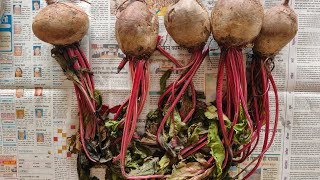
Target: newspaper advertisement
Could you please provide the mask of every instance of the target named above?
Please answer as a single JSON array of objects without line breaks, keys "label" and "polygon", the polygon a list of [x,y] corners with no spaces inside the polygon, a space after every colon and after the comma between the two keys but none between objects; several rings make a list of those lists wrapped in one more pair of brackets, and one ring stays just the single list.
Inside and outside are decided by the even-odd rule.
[{"label": "newspaper advertisement", "polygon": [[[78,113],[75,93],[72,83],[64,75],[59,65],[51,56],[52,45],[43,42],[32,34],[32,22],[35,16],[46,4],[45,0],[5,0],[5,12],[0,25],[0,179],[39,180],[55,180],[65,179],[74,180],[78,179],[77,170],[77,155],[69,152],[70,138],[78,131]],[[320,3],[316,1],[291,0],[290,5],[298,15],[299,29],[296,37],[275,57],[275,68],[272,72],[278,88],[280,109],[278,126],[275,140],[263,159],[260,166],[249,179],[256,180],[305,180],[320,179],[320,111],[320,50]],[[118,9],[126,6],[127,0],[96,0],[86,1],[72,0],[87,12],[90,18],[90,30],[81,43],[90,63],[93,72],[96,88],[102,92],[103,102],[111,106],[122,104],[128,97],[132,84],[129,69],[126,65],[119,74],[116,69],[124,56],[117,43],[115,36],[115,24]],[[157,108],[157,102],[160,96],[160,88],[159,81],[164,72],[175,65],[159,52],[155,51],[148,62],[150,67],[150,83],[149,95],[137,126],[139,131],[143,131],[147,113]],[[215,98],[215,94],[218,64],[220,53],[219,46],[210,38],[210,48],[209,55],[200,67],[193,80],[197,91],[203,92],[206,97],[206,102],[212,102]],[[175,0],[145,0],[149,8],[153,10],[159,17],[159,34],[163,37],[160,43],[162,47],[184,65],[188,64],[190,53],[175,43],[165,30],[163,19],[166,10]],[[259,144],[255,152],[241,166],[231,169],[231,174],[235,175],[243,169],[252,158],[256,158],[263,144]],[[267,8],[280,4],[281,0],[262,0],[263,6]],[[91,173],[103,180],[105,172],[102,167],[93,169]],[[202,0],[205,7],[210,13],[216,0]],[[180,73],[174,71],[168,81],[173,81]],[[271,104],[275,101],[272,88],[269,92]],[[271,106],[271,117],[274,117],[275,107]],[[248,50],[244,54],[249,57],[252,52]]]}]

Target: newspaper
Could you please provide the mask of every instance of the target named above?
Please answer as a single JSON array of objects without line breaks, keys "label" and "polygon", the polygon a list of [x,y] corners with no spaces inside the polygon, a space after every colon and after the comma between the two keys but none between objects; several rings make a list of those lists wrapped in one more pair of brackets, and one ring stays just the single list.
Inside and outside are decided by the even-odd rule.
[{"label": "newspaper", "polygon": [[[46,4],[44,0],[5,0],[5,13],[0,26],[0,173],[0,179],[40,180],[67,179],[72,180],[77,179],[76,160],[77,156],[69,152],[70,137],[77,131],[78,127],[77,105],[72,83],[63,74],[60,67],[51,56],[50,50],[52,46],[41,41],[32,34],[32,21],[35,16]],[[251,178],[253,180],[303,180],[320,179],[320,114],[320,20],[320,2],[314,1],[293,0],[291,5],[299,17],[299,30],[297,35],[279,54],[275,59],[275,68],[272,72],[279,90],[280,106],[280,122],[277,129],[277,134],[273,144],[265,156],[260,166]],[[72,0],[87,11],[90,18],[90,30],[81,43],[88,57],[93,70],[96,87],[103,93],[103,102],[111,106],[121,104],[128,96],[131,86],[131,78],[127,65],[120,73],[116,74],[118,65],[124,55],[119,48],[114,34],[117,7],[122,6],[126,0],[91,0],[91,4],[77,0]],[[216,42],[211,42],[209,55],[199,69],[193,81],[197,90],[205,93],[207,102],[214,100],[219,51]],[[169,68],[173,66],[166,58],[156,51],[150,59],[150,76],[151,82],[149,95],[137,129],[144,130],[145,114],[156,107],[159,96],[159,80],[162,74]],[[147,5],[159,15],[160,30],[159,34],[164,37],[160,44],[183,64],[187,64],[189,53],[174,42],[166,32],[163,22],[163,16],[169,4],[175,0],[146,0]],[[270,7],[280,3],[280,0],[263,0],[264,7]],[[210,13],[216,0],[203,0],[205,6]],[[93,174],[103,179],[105,173],[102,168],[92,169]],[[232,174],[236,175],[247,162],[240,167],[232,168]],[[271,88],[270,93],[271,104],[274,104],[273,91]],[[271,105],[271,116],[274,115],[275,107]],[[258,153],[254,153],[248,160],[255,157]],[[178,76],[173,73],[171,80]]]}]

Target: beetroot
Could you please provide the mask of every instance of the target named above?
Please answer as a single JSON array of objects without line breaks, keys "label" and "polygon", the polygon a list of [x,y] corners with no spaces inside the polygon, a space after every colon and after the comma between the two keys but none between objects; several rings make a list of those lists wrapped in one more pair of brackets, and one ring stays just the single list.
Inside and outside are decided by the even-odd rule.
[{"label": "beetroot", "polygon": [[286,0],[283,4],[276,6],[266,10],[262,27],[261,32],[255,40],[253,49],[255,53],[261,56],[266,57],[271,57],[275,55],[286,45],[293,39],[296,34],[298,29],[297,16],[294,11],[288,6],[289,0]]},{"label": "beetroot", "polygon": [[82,148],[87,158],[94,162],[100,161],[99,157],[96,153],[98,148],[94,150],[91,147],[88,151],[88,146],[94,147],[91,144],[99,144],[100,140],[96,137],[96,132],[99,132],[98,127],[98,123],[102,120],[98,115],[102,105],[97,103],[94,96],[99,93],[95,90],[92,71],[91,72],[89,63],[84,53],[80,47],[80,42],[87,32],[89,25],[89,19],[86,13],[71,3],[64,3],[56,2],[56,0],[47,0],[48,5],[39,12],[34,19],[32,26],[33,31],[36,37],[37,37],[41,40],[54,45],[54,47],[51,52],[53,57],[56,59],[68,79],[73,81],[78,104],[79,116],[79,131]]},{"label": "beetroot", "polygon": [[[201,142],[192,148],[187,148],[180,151],[182,152],[174,152],[178,139],[175,132],[173,137],[164,142],[162,136],[165,130],[165,125],[170,116],[172,125],[175,123],[173,119],[175,110],[182,104],[188,104],[181,101],[188,101],[188,90],[191,89],[191,108],[187,109],[181,108],[180,114],[182,118],[182,122],[185,123],[191,119],[196,107],[196,93],[195,88],[192,82],[192,79],[207,55],[208,51],[208,47],[205,45],[209,37],[211,29],[209,14],[200,2],[196,0],[180,0],[168,8],[164,18],[164,23],[167,31],[175,42],[181,46],[187,48],[192,53],[191,56],[190,63],[184,67],[173,57],[169,54],[158,44],[158,50],[176,65],[178,67],[171,70],[184,70],[178,78],[173,83],[169,85],[161,96],[158,103],[158,108],[166,112],[161,122],[157,131],[157,140],[159,144],[174,156],[181,156],[184,158],[193,154],[207,144],[206,136],[203,137]],[[170,143],[172,145],[164,145]]]},{"label": "beetroot", "polygon": [[[253,123],[249,114],[247,104],[247,87],[245,63],[242,52],[242,48],[253,41],[258,35],[261,29],[263,20],[263,9],[259,0],[218,0],[212,12],[212,31],[215,39],[221,48],[221,54],[218,69],[216,96],[216,104],[220,125],[220,129],[222,133],[225,147],[227,151],[225,160],[223,165],[223,169],[227,164],[227,162],[232,162],[234,157],[240,154],[242,155],[241,159],[247,157],[252,148],[251,145],[254,141],[254,130]],[[230,130],[227,130],[223,117],[224,112],[232,122]],[[224,96],[223,94],[223,78],[225,69],[226,71],[226,91]],[[238,123],[245,127],[246,130],[240,131],[236,131],[237,125]],[[243,147],[244,148],[237,151],[239,152],[233,152],[231,146]]]},{"label": "beetroot", "polygon": [[125,62],[129,61],[129,66],[133,82],[132,88],[129,99],[120,107],[114,119],[118,119],[120,113],[125,106],[127,106],[125,117],[122,137],[120,154],[114,158],[114,162],[119,159],[122,175],[128,179],[141,179],[160,178],[164,176],[160,175],[134,176],[130,176],[126,173],[125,168],[126,155],[128,147],[134,135],[138,118],[142,111],[148,94],[149,86],[149,74],[148,63],[147,61],[156,48],[158,40],[158,28],[159,28],[157,16],[149,10],[146,4],[139,1],[134,1],[121,11],[116,22],[116,36],[120,49],[127,55],[119,66],[119,70],[124,66]]},{"label": "beetroot", "polygon": [[[259,35],[255,40],[253,49],[254,53],[251,65],[251,73],[250,77],[252,101],[251,101],[252,117],[258,125],[256,136],[259,138],[259,133],[262,125],[265,124],[264,143],[260,155],[248,164],[248,165],[245,169],[254,162],[258,160],[254,167],[244,178],[245,179],[251,176],[259,166],[265,152],[269,149],[273,142],[277,128],[278,120],[279,106],[277,88],[272,76],[271,71],[273,67],[273,57],[295,36],[298,29],[297,24],[297,17],[293,10],[288,5],[289,0],[287,0],[282,4],[266,10],[265,13],[262,29]],[[269,139],[270,127],[269,96],[268,92],[270,83],[271,83],[275,96],[275,107],[276,107],[274,124],[271,137]]]},{"label": "beetroot", "polygon": [[179,0],[176,4],[172,5],[168,8],[166,13],[164,17],[164,23],[167,31],[176,43],[182,46],[190,49],[200,47],[204,45],[208,39],[210,32],[210,21],[208,13],[201,3],[196,0]]},{"label": "beetroot", "polygon": [[82,39],[87,32],[89,25],[89,19],[86,13],[81,10],[81,9],[70,3],[56,3],[50,2],[49,5],[42,9],[36,16],[34,20],[32,25],[32,29],[35,35],[41,40],[48,43],[55,45],[66,45],[78,42]]}]

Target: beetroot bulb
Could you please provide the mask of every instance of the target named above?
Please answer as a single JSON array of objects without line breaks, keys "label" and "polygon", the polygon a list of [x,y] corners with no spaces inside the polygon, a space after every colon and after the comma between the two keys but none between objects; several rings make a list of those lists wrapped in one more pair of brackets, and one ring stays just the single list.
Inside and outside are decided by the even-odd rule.
[{"label": "beetroot bulb", "polygon": [[[264,15],[262,6],[259,0],[218,0],[212,12],[211,20],[213,37],[221,48],[221,53],[218,68],[216,95],[216,104],[221,132],[223,137],[224,144],[226,151],[226,156],[222,168],[229,167],[232,161],[237,162],[236,158],[246,157],[247,154],[252,148],[251,144],[255,141],[255,128],[248,111],[247,85],[246,74],[245,61],[241,50],[254,40],[258,35],[262,27],[263,17]],[[223,117],[224,113],[231,121],[231,127],[227,128]],[[223,93],[223,82],[224,74],[226,78],[225,91]]]},{"label": "beetroot bulb", "polygon": [[142,111],[149,91],[149,64],[148,60],[149,58],[155,50],[158,42],[158,31],[159,27],[157,15],[149,10],[145,3],[138,1],[133,1],[124,9],[120,11],[116,21],[116,38],[120,48],[126,56],[119,66],[119,71],[128,60],[133,83],[132,84],[132,89],[129,98],[119,109],[114,119],[117,120],[123,108],[127,106],[124,123],[122,123],[123,129],[121,144],[120,154],[114,158],[114,162],[120,159],[120,166],[122,175],[127,179],[140,179],[163,178],[163,175],[130,176],[125,169],[126,156],[127,150],[130,144],[136,130],[136,126],[138,118]]},{"label": "beetroot bulb", "polygon": [[[249,76],[251,89],[252,98],[250,107],[252,116],[258,127],[257,130],[257,138],[259,138],[259,133],[262,125],[265,124],[265,129],[263,146],[260,155],[248,164],[245,169],[256,161],[258,162],[255,165],[246,175],[243,179],[247,179],[258,167],[262,159],[265,152],[269,149],[273,142],[277,128],[278,121],[279,107],[277,88],[270,70],[273,68],[273,59],[276,54],[293,39],[297,32],[298,28],[297,17],[294,11],[288,6],[289,0],[286,0],[281,4],[266,10],[265,13],[262,28],[260,33],[253,43],[254,43],[253,52],[254,52],[251,64],[251,71]],[[271,138],[269,137],[270,129],[269,95],[268,97],[269,83],[272,87],[275,95],[275,118],[273,127],[271,133]]]},{"label": "beetroot bulb", "polygon": [[61,3],[54,0],[47,0],[47,6],[42,9],[35,17],[32,25],[32,29],[36,37],[55,46],[51,51],[52,55],[56,60],[69,80],[73,81],[77,99],[79,114],[79,127],[80,141],[82,146],[82,150],[85,154],[87,158],[93,162],[97,162],[100,160],[100,156],[96,153],[99,148],[99,145],[94,151],[91,147],[89,152],[87,147],[89,146],[93,147],[92,144],[100,144],[99,139],[97,138],[99,131],[99,123],[102,120],[100,116],[109,108],[101,103],[97,103],[94,97],[100,94],[95,89],[92,71],[91,73],[89,62],[81,48],[79,43],[86,33],[89,27],[89,18],[85,12],[71,3]]}]

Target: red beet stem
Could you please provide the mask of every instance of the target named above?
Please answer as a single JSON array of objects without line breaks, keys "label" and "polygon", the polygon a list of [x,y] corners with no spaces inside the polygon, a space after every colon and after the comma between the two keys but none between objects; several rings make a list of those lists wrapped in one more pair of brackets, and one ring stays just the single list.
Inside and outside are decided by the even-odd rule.
[{"label": "red beet stem", "polygon": [[[133,80],[133,84],[126,114],[124,128],[122,138],[120,157],[120,166],[122,175],[127,179],[146,179],[157,178],[161,178],[165,177],[162,175],[158,175],[138,176],[129,176],[125,171],[125,161],[126,153],[127,149],[135,131],[136,127],[137,120],[139,116],[139,112],[138,114],[139,109],[142,109],[144,102],[139,102],[139,105],[138,102],[139,90],[141,87],[141,82],[146,80],[141,78],[150,78],[145,76],[145,60],[141,60],[137,62],[137,68],[136,68]],[[143,88],[145,88],[144,92],[140,94],[140,97],[145,98],[144,96],[147,96],[148,87],[142,87]],[[150,83],[148,82],[144,82],[146,86]]]},{"label": "red beet stem", "polygon": [[[126,176],[125,167],[125,161],[126,153],[128,145],[128,141],[131,141],[132,137],[130,139],[129,135],[130,131],[130,125],[131,127],[131,128],[135,128],[134,124],[132,124],[133,113],[134,109],[134,105],[137,100],[138,93],[140,82],[140,80],[142,73],[141,71],[136,71],[136,73],[134,76],[133,84],[132,88],[128,105],[127,109],[126,114],[122,139],[120,155],[120,163],[121,171],[124,176]],[[141,67],[141,63],[139,63],[139,64]]]},{"label": "red beet stem", "polygon": [[[240,108],[241,107],[246,117],[250,131],[252,136],[254,136],[253,124],[248,110],[247,103],[247,88],[246,75],[244,63],[244,60],[241,49],[233,48],[229,49],[222,49],[218,69],[216,96],[217,111],[219,120],[220,127],[225,145],[226,150],[226,155],[230,156],[229,158],[225,158],[223,165],[224,168],[228,162],[232,161],[234,152],[232,152],[231,147],[233,143],[234,127],[237,123],[239,118]],[[223,83],[224,69],[226,69],[226,76],[227,80],[226,89],[226,108],[223,108]],[[229,134],[228,133],[223,119],[223,115],[224,111],[228,117],[232,122]],[[250,150],[251,144],[255,141],[251,140],[242,151],[246,151],[242,153],[245,157]],[[235,111],[231,115],[231,110]]]},{"label": "red beet stem", "polygon": [[249,178],[255,171],[258,167],[265,153],[271,146],[274,140],[277,128],[279,112],[279,101],[278,94],[277,90],[276,85],[272,76],[270,72],[268,76],[270,81],[273,88],[274,93],[275,97],[276,104],[275,118],[273,130],[271,138],[268,144],[265,148],[262,149],[262,151],[259,156],[258,156],[245,167],[238,175],[240,174],[250,166],[256,161],[258,160],[258,161],[252,170],[243,178],[244,180]]},{"label": "red beet stem", "polygon": [[134,63],[135,59],[133,58],[132,57],[130,61],[129,59],[129,68],[131,76],[131,80],[133,81],[134,80],[135,72],[135,61]]},{"label": "red beet stem", "polygon": [[234,52],[235,56],[237,56],[238,61],[234,62],[239,64],[237,66],[239,70],[239,74],[241,74],[240,79],[241,84],[240,82],[242,88],[245,101],[247,102],[247,85],[246,74],[245,61],[243,57],[242,51],[236,51]]},{"label": "red beet stem", "polygon": [[216,91],[216,96],[217,112],[219,121],[220,129],[222,133],[224,142],[227,147],[230,147],[230,142],[228,138],[228,135],[226,127],[224,121],[223,115],[223,111],[222,104],[223,104],[222,99],[223,78],[225,64],[225,60],[226,52],[222,52],[219,63],[218,68],[217,82]]},{"label": "red beet stem", "polygon": [[138,114],[141,114],[145,103],[146,102],[150,84],[150,77],[149,66],[146,64],[148,63],[147,61],[145,65],[144,63],[144,68],[145,68],[141,84],[142,84],[142,90],[141,94],[144,95],[139,98],[141,98],[140,101],[140,108],[138,110]]},{"label": "red beet stem", "polygon": [[127,105],[129,101],[129,97],[120,107],[116,113],[114,117],[114,120],[118,120],[119,117],[121,112],[126,105]]},{"label": "red beet stem", "polygon": [[[74,87],[76,94],[77,101],[79,113],[79,127],[80,141],[84,152],[87,157],[90,161],[97,162],[90,155],[86,146],[86,140],[90,140],[95,138],[96,132],[100,130],[97,128],[97,124],[96,107],[94,96],[94,84],[89,64],[79,44],[75,44],[65,47],[57,47],[59,51],[64,58],[67,63],[73,63],[71,68],[67,64],[64,68],[63,64],[60,64],[65,71],[66,76],[71,80],[73,80]],[[86,125],[84,125],[84,121],[86,121]]]},{"label": "red beet stem", "polygon": [[92,79],[91,81],[92,78],[90,78],[90,74],[89,73],[90,69],[85,62],[83,58],[83,57],[79,51],[79,49],[75,47],[73,50],[74,53],[77,57],[79,63],[82,68],[82,69],[86,69],[88,72],[85,73],[86,79],[88,83],[89,89],[92,94],[94,93],[94,87],[92,83]]},{"label": "red beet stem", "polygon": [[[258,98],[261,98],[257,96],[256,82],[254,71],[256,64],[257,59],[256,61],[254,58],[251,64],[251,82],[253,98],[253,112],[257,128],[252,138],[251,143],[250,143],[246,145],[240,150],[239,150],[234,154],[238,154],[242,152],[246,149],[247,149],[249,144],[250,146],[255,139],[256,139],[256,142],[254,146],[247,156],[251,154],[253,152],[257,145],[259,141],[260,137],[260,132],[262,125],[262,121],[264,120],[260,120],[259,109],[260,109],[258,105]],[[259,62],[258,66],[260,64]]]},{"label": "red beet stem", "polygon": [[[260,130],[259,128],[259,124],[257,128],[257,129],[253,134],[251,138],[251,141],[243,146],[240,150],[238,150],[235,152],[234,153],[235,157],[236,156],[248,149],[256,140],[256,138],[258,142],[259,138],[259,133],[257,132],[260,132],[261,127],[261,123],[260,125]],[[257,142],[256,143],[257,145]]]},{"label": "red beet stem", "polygon": [[[96,110],[89,96],[88,95],[87,91],[83,89],[85,88],[83,87],[86,87],[84,77],[83,79],[82,73],[79,73],[80,81],[82,83],[77,86],[80,88],[80,89],[82,93],[85,98],[85,102],[89,107],[90,112],[95,113],[96,111]],[[78,62],[79,61],[75,61],[73,65],[73,68],[76,70],[81,71],[80,66]],[[76,57],[75,56],[73,50],[69,48],[67,48],[67,51],[70,58]]]},{"label": "red beet stem", "polygon": [[[230,132],[229,133],[229,141],[232,142],[232,141],[234,130],[233,130],[238,121],[240,106],[239,108],[240,102],[240,96],[239,98],[240,90],[240,83],[239,78],[244,74],[239,74],[241,73],[236,70],[238,70],[237,66],[235,62],[240,60],[235,57],[234,54],[233,49],[227,52],[226,61],[226,69],[230,69],[228,70],[231,71],[231,74],[229,74],[230,72],[227,71],[227,78],[231,84],[230,85],[232,86],[227,87],[228,90],[226,91],[231,91],[230,93],[231,99],[233,99],[233,106],[234,111],[233,115],[233,119]],[[230,117],[229,117],[230,119],[232,118]]]},{"label": "red beet stem", "polygon": [[195,153],[202,148],[208,144],[208,141],[205,141],[200,144],[196,146],[196,147],[189,151],[181,157],[185,158]]},{"label": "red beet stem", "polygon": [[[231,117],[231,106],[232,102],[231,97],[231,91],[227,91],[226,95],[227,103],[226,104],[227,108],[226,113],[227,117]],[[230,80],[227,79],[227,84],[230,84]]]},{"label": "red beet stem", "polygon": [[[82,85],[85,87],[86,87],[88,93],[83,93],[86,94],[87,94],[91,100],[92,101],[86,103],[91,104],[92,104],[93,108],[96,109],[95,101],[94,96],[94,87],[92,84],[91,80],[93,80],[94,79],[90,78],[89,74],[87,71],[85,74],[85,84]],[[74,53],[77,57],[77,59],[82,69],[87,69],[89,72],[90,70],[87,66],[83,59],[81,54],[78,50],[77,48],[72,48],[72,49]],[[90,136],[91,137],[93,138],[95,135],[95,131],[94,131],[97,127],[96,120],[98,119],[93,119],[95,120],[89,123],[93,123],[93,127],[89,128],[87,126],[86,131],[86,138],[87,140]],[[88,126],[90,127],[88,122]],[[97,116],[92,116],[95,117]]]},{"label": "red beet stem", "polygon": [[157,51],[158,50],[166,57],[178,67],[176,68],[171,68],[171,70],[182,70],[186,69],[190,67],[194,64],[195,60],[194,62],[194,58],[192,55],[191,60],[186,66],[182,67],[182,66],[175,58],[162,48],[162,46],[158,45],[157,47]]},{"label": "red beet stem", "polygon": [[[194,64],[193,65],[191,69],[190,67],[190,69],[187,73],[183,75],[184,74],[180,74],[180,75],[176,83],[176,85],[177,87],[185,83],[185,82],[190,76],[193,72],[194,68],[198,66]],[[171,92],[172,90],[173,83],[169,85],[166,90],[161,96],[159,99],[159,103],[158,104],[159,108],[161,108],[161,104],[163,101],[163,100],[167,94]],[[197,59],[201,58],[199,57],[201,56],[199,52],[196,52],[195,58]]]},{"label": "red beet stem", "polygon": [[259,112],[258,99],[256,91],[257,91],[256,86],[255,80],[256,81],[254,77],[254,70],[256,62],[256,61],[254,58],[251,65],[251,82],[253,98],[253,111],[255,115],[256,116],[252,116],[255,117],[255,121],[258,123],[259,120],[260,122],[259,116]]},{"label": "red beet stem", "polygon": [[[255,138],[257,138],[256,142],[254,146],[249,152],[246,156],[248,157],[254,150],[256,147],[260,138],[260,132],[263,124],[264,119],[262,115],[263,113],[264,115],[263,111],[259,112],[259,110],[264,110],[266,105],[268,108],[268,101],[265,101],[265,96],[266,98],[267,93],[257,96],[256,81],[258,80],[254,77],[257,77],[266,76],[265,72],[263,75],[264,67],[264,65],[261,60],[259,63],[255,63],[260,60],[256,59],[253,59],[251,65],[251,81],[253,100],[253,112],[256,124],[256,129],[253,137],[251,142],[243,147],[242,149],[237,151],[235,154],[238,154],[242,152],[248,148],[249,147],[247,146],[252,144]],[[268,82],[264,80],[267,78],[263,78],[262,83],[263,87],[267,87]],[[262,102],[262,107],[258,107],[258,98],[263,99]],[[254,75],[254,71],[257,66],[259,71],[258,71],[256,76]],[[265,109],[267,110],[269,111],[269,109]],[[241,164],[241,161],[237,161],[240,162]]]},{"label": "red beet stem", "polygon": [[[268,145],[269,127],[269,103],[268,93],[267,92],[264,96],[263,101],[264,106],[266,115],[265,116],[265,134],[264,141],[262,149],[262,151],[259,156],[258,161],[255,166],[244,178],[245,179],[249,177],[258,167],[262,160],[264,154],[266,150]],[[260,61],[261,75],[263,83],[262,85],[263,87],[263,91],[266,91],[268,82],[267,77],[266,70],[264,66],[264,62],[262,60]]]},{"label": "red beet stem", "polygon": [[[177,69],[182,69],[189,68],[189,66],[193,65],[195,61],[196,60],[192,60],[197,58],[193,57],[195,56],[195,53],[192,54],[191,61],[187,66],[183,67],[182,66],[176,59],[167,52],[159,45],[158,44],[157,49],[165,56],[179,68],[175,68]],[[195,90],[193,83],[191,81],[190,86],[191,84],[192,98],[192,109],[184,119],[183,122],[186,122],[192,115],[195,110],[196,101],[196,97]],[[172,90],[173,83],[169,85],[166,90],[161,96],[159,99],[158,103],[158,107],[160,110],[164,99]],[[177,78],[181,80],[177,83],[177,86],[181,85],[184,81],[186,79],[181,79],[182,75],[182,74]],[[183,77],[187,78],[187,74]],[[174,87],[173,89],[175,89]]]},{"label": "red beet stem", "polygon": [[117,71],[118,74],[120,72],[127,63],[128,61],[128,60],[125,56],[125,59],[124,57],[118,66]]},{"label": "red beet stem", "polygon": [[[129,137],[133,137],[135,130],[135,126],[140,115],[143,109],[145,102],[147,98],[149,86],[149,77],[146,77],[146,72],[149,76],[148,69],[145,65],[146,61],[142,60],[143,61],[139,61],[138,64],[137,71],[141,71],[142,75],[141,73],[141,94],[139,103],[139,107],[138,104],[138,99],[134,102],[136,103],[135,105],[133,117],[133,123],[132,121],[133,126],[131,128],[130,132]],[[127,143],[129,144],[131,140],[130,138],[130,141]]]},{"label": "red beet stem", "polygon": [[[179,68],[174,68],[180,70],[185,69],[190,67],[194,64],[195,60],[193,60],[195,55],[195,53],[192,54],[191,63],[190,62],[187,66],[183,67],[182,66],[176,59],[167,52],[159,45],[158,44],[157,49],[164,55],[178,67]],[[178,84],[175,80],[175,82],[171,84],[167,87],[167,90],[163,93],[159,99],[158,104],[158,108],[161,109],[162,104],[163,106],[163,102],[164,98],[170,93],[171,90],[171,94],[169,98],[167,103],[169,103],[169,99],[170,101],[173,97],[171,96],[175,94],[174,93],[176,88],[174,87]],[[189,120],[193,114],[195,110],[196,104],[196,93],[195,88],[193,82],[190,82],[191,91],[192,97],[192,108],[186,116],[184,117],[183,122],[185,122]],[[178,79],[181,79],[182,75],[183,74],[181,74]],[[182,84],[183,81],[178,81]]]},{"label": "red beet stem", "polygon": [[208,166],[211,165],[214,160],[215,160],[213,156],[211,156],[207,163],[208,163]]},{"label": "red beet stem", "polygon": [[[253,129],[253,124],[247,108],[247,104],[244,98],[242,93],[240,93],[240,99],[243,105],[243,109],[246,117],[248,121],[248,126],[252,134],[254,132]],[[242,90],[240,87],[240,91],[242,92]]]},{"label": "red beet stem", "polygon": [[[202,55],[198,58],[196,60],[194,64],[190,70],[189,70],[185,76],[189,76],[188,77],[182,88],[177,96],[169,108],[167,112],[163,118],[161,123],[160,124],[158,128],[157,134],[157,138],[156,138],[158,143],[161,144],[160,141],[160,135],[164,127],[166,121],[171,113],[174,109],[176,105],[182,96],[186,89],[189,85],[198,68],[199,68],[201,64],[205,58],[208,52],[208,49],[206,49]],[[177,85],[179,83],[178,81]]]},{"label": "red beet stem", "polygon": [[[82,57],[85,64],[86,64],[86,68],[91,72],[91,68],[88,60],[85,55],[83,51],[78,44],[77,46],[76,46]],[[91,82],[91,84],[93,88],[93,90],[95,89],[94,86],[95,88],[93,77],[93,73],[89,74],[89,75]]]},{"label": "red beet stem", "polygon": [[80,135],[80,139],[82,146],[83,149],[88,159],[93,162],[96,162],[96,160],[92,159],[86,147],[84,138],[83,129],[84,129],[83,124],[82,109],[81,105],[84,105],[81,103],[80,92],[78,88],[78,86],[74,85],[75,90],[78,103],[79,117],[79,127]]},{"label": "red beet stem", "polygon": [[[246,93],[247,93],[246,89],[246,84],[244,85],[245,87],[245,92],[244,91],[244,89],[242,89],[242,86],[238,86],[241,88],[239,88],[240,92],[239,95],[240,93],[240,98],[242,105],[243,110],[248,121],[248,127],[249,127],[251,132],[253,133],[254,132],[253,129],[253,124],[251,118],[249,114],[247,105],[246,94],[243,94]],[[243,73],[239,75],[241,80],[241,76],[244,80],[246,77],[245,77],[246,75],[244,71],[241,72]],[[241,60],[240,58],[241,62],[243,62],[243,57],[242,55],[237,57],[241,58],[242,58]],[[233,62],[234,64],[232,65],[235,65],[235,62]]]},{"label": "red beet stem", "polygon": [[[229,141],[226,127],[224,123],[223,115],[222,102],[222,94],[223,78],[225,62],[224,61],[226,54],[226,52],[222,52],[221,54],[219,63],[218,68],[217,82],[216,91],[216,96],[217,112],[219,121],[220,129],[221,133],[222,131],[223,140],[225,148],[227,151],[225,152],[226,154],[224,161],[222,165],[223,169],[225,167],[227,163],[229,158],[233,159],[232,158],[233,154],[230,146],[230,141]],[[230,155],[232,157],[229,157],[229,153]]]},{"label": "red beet stem", "polygon": [[[267,92],[264,96],[263,94],[263,102],[265,110],[265,134],[263,146],[263,150],[267,145],[269,133],[269,125],[270,121],[269,114],[269,99],[268,94]],[[262,85],[263,87],[263,92],[268,90],[268,86],[267,88],[268,83],[266,70],[264,66],[264,63],[261,59],[260,63],[261,71],[261,75],[263,83]],[[263,119],[262,120],[263,122]]]},{"label": "red beet stem", "polygon": [[204,141],[207,141],[207,134],[204,135],[204,136],[199,139],[196,143],[185,148],[180,151],[180,154],[183,155],[192,149],[200,144]]}]

